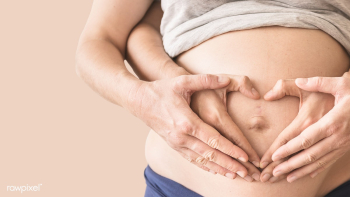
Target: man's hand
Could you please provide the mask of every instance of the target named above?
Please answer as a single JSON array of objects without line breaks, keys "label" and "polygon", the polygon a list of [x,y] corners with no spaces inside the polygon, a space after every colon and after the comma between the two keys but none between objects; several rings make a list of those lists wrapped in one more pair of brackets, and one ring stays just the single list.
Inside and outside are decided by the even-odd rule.
[{"label": "man's hand", "polygon": [[[286,96],[295,96],[300,98],[299,112],[295,119],[282,131],[261,159],[261,168],[265,168],[261,174],[261,181],[264,182],[268,181],[275,182],[283,179],[289,174],[285,174],[303,165],[309,164],[316,161],[316,153],[314,149],[307,149],[306,150],[309,141],[300,141],[299,146],[297,151],[291,151],[288,146],[283,146],[289,142],[294,142],[296,136],[296,139],[305,139],[305,131],[314,126],[308,127],[320,119],[329,111],[334,107],[334,97],[329,94],[308,92],[298,88],[295,83],[295,80],[279,80],[276,84],[273,89],[268,92],[264,95],[264,99],[271,101],[280,99]],[[291,154],[301,150],[301,149],[306,149],[301,153],[293,157]],[[292,181],[292,176],[296,174],[294,172],[288,176],[288,181]],[[277,155],[281,150],[286,152],[280,157]],[[301,175],[296,170],[297,175]],[[282,146],[282,149],[278,149]],[[323,147],[323,150],[327,147]]]},{"label": "man's hand", "polygon": [[220,166],[224,168],[221,172],[230,178],[235,178],[237,174],[244,178],[247,176],[247,169],[239,162],[234,159],[237,159],[243,162],[248,162],[248,155],[241,149],[224,137],[217,131],[209,125],[205,123],[190,109],[191,97],[194,92],[209,89],[215,89],[227,87],[231,82],[230,78],[226,75],[218,75],[202,74],[200,75],[184,75],[173,78],[158,80],[151,82],[145,82],[131,89],[125,105],[130,111],[134,115],[142,120],[162,137],[168,144],[172,148],[180,153],[185,158],[192,162],[200,163],[203,169],[208,170],[217,171]]},{"label": "man's hand", "polygon": [[[212,90],[204,90],[196,92],[192,95],[191,107],[196,114],[205,122],[217,130],[223,136],[245,151],[248,155],[249,159],[254,165],[248,162],[244,164],[248,170],[248,174],[252,177],[257,181],[260,181],[260,171],[255,167],[259,167],[260,158],[250,144],[243,134],[237,126],[233,121],[231,117],[228,113],[226,103],[227,93],[234,91],[240,91],[244,95],[252,99],[259,99],[260,97],[259,93],[253,88],[253,86],[248,77],[244,76],[231,76],[231,81],[229,85],[223,88]],[[213,165],[215,172],[217,172],[224,175],[225,169],[218,165]],[[250,179],[247,176],[246,179]]]}]

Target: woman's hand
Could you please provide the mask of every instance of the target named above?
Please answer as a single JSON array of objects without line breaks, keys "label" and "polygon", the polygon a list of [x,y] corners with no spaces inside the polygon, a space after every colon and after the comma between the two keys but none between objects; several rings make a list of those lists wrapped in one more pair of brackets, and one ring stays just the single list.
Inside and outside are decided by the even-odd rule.
[{"label": "woman's hand", "polygon": [[167,142],[170,147],[177,151],[184,157],[190,161],[195,161],[200,164],[204,164],[206,170],[210,169],[213,171],[218,170],[217,165],[227,169],[225,175],[230,178],[236,178],[236,173],[242,177],[247,177],[247,169],[235,159],[247,162],[249,157],[242,149],[236,146],[213,128],[204,122],[190,109],[191,97],[194,92],[206,89],[213,89],[224,88],[232,82],[227,75],[218,75],[202,74],[200,75],[184,75],[173,78],[158,80],[151,82],[144,82],[140,85],[130,90],[130,92],[126,102],[126,106],[134,115],[142,120],[162,137]]},{"label": "woman's hand", "polygon": [[[252,177],[257,181],[260,181],[260,171],[255,167],[259,167],[260,158],[250,144],[238,127],[233,121],[230,115],[228,114],[226,102],[227,94],[232,91],[240,91],[244,95],[250,98],[255,99],[259,99],[260,97],[259,93],[253,88],[253,86],[248,77],[244,76],[230,76],[231,81],[229,85],[223,88],[212,90],[204,90],[196,92],[192,95],[191,106],[192,110],[205,122],[217,130],[223,136],[245,151],[248,155],[249,159],[254,165],[248,162],[243,164],[248,170],[248,174]],[[225,170],[222,166],[212,164],[214,171],[220,174],[224,174]],[[247,181],[252,180],[248,177],[245,177]]]},{"label": "woman's hand", "polygon": [[[334,97],[329,94],[310,92],[300,89],[296,85],[294,80],[279,80],[276,84],[273,89],[268,92],[264,95],[264,99],[270,101],[281,99],[285,96],[295,96],[300,98],[299,112],[295,119],[282,131],[261,159],[261,168],[265,168],[261,174],[261,181],[264,182],[268,181],[275,182],[285,178],[288,174],[285,174],[301,166],[312,163],[317,160],[316,153],[323,150],[327,147],[322,147],[322,149],[307,149],[305,142],[308,143],[307,141],[300,142],[299,147],[297,151],[290,152],[290,149],[280,149],[288,152],[280,157],[277,157],[280,150],[276,151],[278,149],[289,141],[294,142],[294,137],[299,136],[295,139],[304,139],[306,133],[310,127],[309,126],[321,119],[325,114],[333,108],[334,104]],[[305,169],[301,171],[298,170],[289,175],[287,179],[291,181],[293,175],[299,175],[299,179],[301,177],[301,173],[306,173]],[[288,158],[294,153],[302,149],[306,149],[294,157]],[[319,164],[317,162],[311,165]],[[304,147],[300,148],[302,144]]]},{"label": "woman's hand", "polygon": [[290,162],[282,164],[273,171],[276,176],[278,171],[286,173],[297,168],[300,168],[288,175],[288,181],[291,182],[308,174],[312,177],[314,177],[335,162],[346,153],[350,150],[350,73],[346,72],[342,77],[316,77],[305,79],[296,79],[296,85],[300,88],[309,91],[323,92],[332,94],[335,97],[334,108],[330,110],[327,114],[315,123],[306,129],[298,136],[290,140],[286,140],[287,143],[276,150],[272,157],[273,160],[277,160],[297,152],[302,151],[290,159]]}]

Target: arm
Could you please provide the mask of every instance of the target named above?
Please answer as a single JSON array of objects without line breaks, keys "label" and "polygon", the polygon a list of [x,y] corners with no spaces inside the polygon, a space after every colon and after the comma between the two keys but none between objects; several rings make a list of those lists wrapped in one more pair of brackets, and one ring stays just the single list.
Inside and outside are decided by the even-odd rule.
[{"label": "arm", "polygon": [[140,85],[140,81],[128,72],[124,64],[124,60],[127,37],[132,29],[143,16],[152,2],[152,0],[134,0],[130,1],[116,0],[96,0],[93,4],[91,12],[87,22],[79,40],[78,47],[76,53],[76,72],[92,89],[111,102],[120,106],[126,106],[126,95],[128,95],[130,90],[133,90]]},{"label": "arm", "polygon": [[[132,31],[127,44],[127,60],[139,78],[148,81],[152,81],[160,79],[170,78],[181,75],[192,75],[183,68],[179,66],[168,56],[164,50],[159,27],[161,22],[162,12],[159,2],[155,2],[150,8],[142,20]],[[232,120],[227,112],[227,108],[225,104],[226,94],[219,91],[236,91],[240,90],[247,96],[254,99],[260,98],[256,95],[251,95],[252,86],[248,78],[243,76],[232,76],[235,80],[227,89],[199,91],[194,94],[191,99],[191,108],[203,121],[219,131],[221,135],[233,142],[245,151],[248,155],[250,161],[255,163],[255,165],[259,166],[259,157],[249,143],[242,133]],[[210,170],[220,174],[225,175],[228,171],[215,163],[210,161],[209,162],[201,160],[198,156],[194,155],[189,159],[196,162],[192,163],[206,170]],[[248,162],[243,164],[248,170],[248,174],[259,181],[259,170]],[[243,79],[247,83],[241,83]],[[248,176],[246,179],[251,180]]]},{"label": "arm", "polygon": [[[152,81],[160,79],[170,78],[182,75],[187,75],[191,74],[183,68],[177,65],[166,53],[163,47],[162,36],[161,38],[160,29],[161,19],[163,15],[160,2],[154,2],[144,17],[140,22],[133,30],[130,35],[127,42],[127,48],[126,59],[140,79],[148,81]],[[146,66],[151,65],[153,66]]]},{"label": "arm", "polygon": [[230,82],[230,77],[222,75],[188,75],[151,82],[141,81],[128,72],[124,64],[127,39],[132,29],[141,19],[151,4],[153,0],[95,0],[87,22],[80,38],[76,54],[76,72],[90,87],[102,96],[113,103],[126,108],[135,116],[139,118],[166,140],[171,147],[183,154],[190,151],[199,155],[203,158],[210,158],[226,168],[233,172],[240,172],[244,178],[247,173],[247,169],[237,163],[233,158],[242,158],[247,160],[248,156],[241,150],[237,148],[198,118],[189,106],[191,96],[194,92],[206,89],[216,89],[226,87]]}]

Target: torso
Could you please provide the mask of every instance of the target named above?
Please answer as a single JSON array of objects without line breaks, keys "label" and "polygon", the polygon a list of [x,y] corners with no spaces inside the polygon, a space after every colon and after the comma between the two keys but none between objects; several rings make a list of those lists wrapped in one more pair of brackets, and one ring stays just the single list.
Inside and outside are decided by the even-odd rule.
[{"label": "torso", "polygon": [[[343,47],[329,35],[320,30],[317,30],[271,26],[225,33],[212,38],[193,48],[177,56],[175,60],[178,65],[183,67],[191,73],[196,74],[200,73],[246,75],[251,79],[258,92],[263,95],[274,86],[278,79],[293,79],[299,77],[328,76],[340,76],[349,69],[349,57]],[[323,196],[346,181],[350,179],[350,152],[346,154],[334,164],[313,179],[307,176],[290,184],[285,180],[273,184],[257,182],[250,183],[238,177],[232,180],[220,175],[214,175],[199,168],[190,163],[174,150],[169,147],[165,141],[151,129],[146,142],[146,159],[151,168],[157,173],[171,179],[204,196],[222,197],[229,196],[242,197],[259,196],[280,197],[282,190],[285,197],[302,197]],[[254,100],[247,98],[238,93],[230,93],[227,100],[228,110],[234,121],[238,125],[260,157],[261,157],[281,131],[294,119],[298,112],[299,99],[295,97],[286,97],[278,101],[268,102],[262,99]],[[259,115],[263,121],[256,122],[252,119],[253,115]],[[264,124],[261,126],[252,128],[252,124]]]}]

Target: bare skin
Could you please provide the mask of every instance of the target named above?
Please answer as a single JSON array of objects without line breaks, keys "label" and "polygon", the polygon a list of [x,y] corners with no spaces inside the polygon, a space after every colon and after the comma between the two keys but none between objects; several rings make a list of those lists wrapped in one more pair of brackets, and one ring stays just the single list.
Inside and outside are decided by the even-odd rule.
[{"label": "bare skin", "polygon": [[[212,39],[184,53],[175,59],[176,63],[191,73],[222,73],[245,75],[249,76],[260,94],[265,93],[264,98],[265,102],[259,101],[259,111],[269,115],[261,116],[265,119],[254,118],[251,123],[247,122],[248,118],[243,114],[256,113],[254,108],[250,112],[250,107],[255,105],[254,102],[235,93],[227,99],[228,112],[251,144],[258,154],[266,158],[273,148],[278,148],[287,135],[283,129],[291,131],[293,127],[303,124],[303,128],[307,128],[325,115],[334,105],[334,97],[328,94],[301,91],[295,84],[293,80],[277,80],[282,78],[291,79],[298,77],[321,76],[339,76],[349,69],[349,58],[339,44],[323,32],[316,30],[293,30],[294,34],[287,28],[275,28],[276,35],[283,35],[294,41],[283,46],[283,40],[279,40],[282,50],[278,50],[279,45],[275,45],[275,50],[266,50],[274,55],[275,61],[283,62],[279,64],[270,61],[265,67],[265,71],[260,69],[266,60],[259,49],[261,48],[257,43],[265,41],[270,28],[260,28],[252,31],[245,37],[245,30],[240,33],[230,33]],[[325,170],[320,177],[312,179],[303,176],[308,175],[315,176],[310,170],[298,177],[303,179],[292,185],[286,184],[286,174],[272,177],[274,168],[279,164],[289,159],[287,158],[266,162],[264,170],[261,174],[261,181],[277,182],[275,186],[269,185],[246,185],[236,179],[232,182],[204,174],[186,164],[164,145],[151,130],[146,146],[146,156],[151,167],[158,173],[179,182],[189,188],[205,196],[226,196],[234,191],[237,196],[246,196],[248,191],[259,191],[260,195],[264,196],[263,192],[268,192],[269,196],[281,196],[277,191],[285,191],[287,196],[322,196],[338,185],[350,178],[350,174],[343,164],[350,162],[350,154],[345,154],[341,157],[337,155],[338,162],[331,163],[327,166],[317,166],[317,161],[310,161],[314,169]],[[147,72],[151,72],[157,65],[150,62],[140,60],[136,66],[143,69]],[[176,69],[177,65],[169,62],[162,71],[166,73]],[[143,51],[144,56],[152,56],[156,59],[157,54],[150,46],[147,51]],[[180,167],[183,172],[190,175],[186,180],[181,179],[181,173],[171,171]],[[248,64],[254,64],[254,60],[248,63],[244,61],[253,59],[256,57],[255,61],[260,60],[259,66],[253,66]],[[310,46],[310,53],[304,57],[302,51],[296,49],[306,49]],[[133,48],[130,52],[132,57],[133,51],[138,51],[140,55],[143,50],[128,44]],[[325,56],[321,58],[312,53],[312,48]],[[308,45],[300,45],[299,39],[305,39],[309,41]],[[322,48],[325,44],[334,50],[322,52]],[[301,97],[300,102],[291,97],[280,99],[286,95]],[[276,36],[271,33],[270,42],[277,42]],[[289,52],[290,58],[278,52],[285,50]],[[344,146],[341,150],[347,152],[347,141],[343,141]],[[322,42],[314,43],[312,38],[319,38]],[[157,154],[152,154],[152,150],[164,150]],[[229,58],[224,56],[226,51],[231,51]],[[289,110],[289,113],[281,112],[280,108]],[[344,134],[338,136],[344,136],[348,127],[343,127]],[[132,34],[131,38],[137,41],[137,36]],[[264,82],[261,77],[261,72],[265,74]],[[346,114],[341,120],[347,122]],[[263,178],[266,174],[271,175],[267,179]],[[288,71],[281,65],[286,64]],[[203,185],[212,185],[208,189]],[[203,100],[198,100],[199,107]],[[144,23],[143,29],[148,29]],[[143,34],[140,28],[138,34]],[[253,43],[250,38],[256,38]],[[160,160],[164,165],[158,165]],[[149,31],[147,36],[153,35]],[[265,137],[257,133],[264,133]],[[299,157],[299,161],[306,161]],[[192,100],[195,106],[197,101]],[[337,113],[343,114],[338,109]],[[297,120],[308,120],[306,121],[292,121]],[[266,43],[260,45],[266,47]],[[222,53],[216,53],[219,49]],[[291,182],[290,176],[287,181]],[[235,52],[240,54],[235,56]],[[134,54],[134,59],[138,58]],[[147,48],[146,44],[142,47]],[[305,188],[296,190],[301,187]]]},{"label": "bare skin", "polygon": [[[160,21],[163,14],[159,2],[154,2],[141,22],[133,31],[128,40],[127,49],[127,60],[137,75],[142,79],[147,81],[151,81],[183,75],[191,75],[191,73],[179,66],[165,53],[159,31]],[[248,182],[254,180],[259,181],[260,171],[255,167],[259,167],[259,163],[260,159],[240,130],[232,120],[227,111],[226,102],[226,94],[223,94],[222,89],[213,90],[199,91],[193,94],[191,105],[192,110],[206,123],[219,131],[221,135],[233,142],[243,149],[247,154],[251,163],[247,162],[241,162],[248,170],[248,176],[244,177]],[[214,162],[202,157],[197,154],[189,153],[190,155],[182,155],[191,162],[197,166],[207,171],[220,174],[229,178],[235,178],[236,174],[216,163],[221,163],[220,158],[214,156],[220,161]],[[245,76],[234,76],[236,80],[232,85],[230,91],[239,91],[249,98],[258,99],[261,97],[254,88],[255,95],[253,94],[250,80]],[[147,51],[153,51],[151,54]]]},{"label": "bare skin", "polygon": [[[77,61],[77,74],[93,89],[106,99],[116,104],[124,107],[147,123],[151,128],[155,128],[155,131],[161,132],[165,128],[173,129],[175,125],[163,120],[170,120],[176,123],[181,123],[179,127],[175,127],[175,132],[182,131],[183,126],[186,125],[185,131],[193,131],[194,128],[200,128],[208,139],[213,136],[219,136],[218,132],[203,121],[193,113],[189,106],[189,102],[193,93],[206,89],[218,89],[226,87],[232,80],[226,76],[222,77],[222,83],[218,81],[218,76],[205,74],[198,74],[201,72],[190,72],[196,75],[175,77],[171,79],[157,80],[157,82],[147,82],[141,81],[136,78],[127,71],[124,65],[125,52],[127,39],[132,28],[140,21],[153,1],[135,0],[126,1],[118,0],[98,0],[95,1],[87,23],[80,39],[76,57]],[[142,98],[153,98],[151,99],[143,99],[151,102],[147,104],[160,109],[167,104],[175,116],[167,116],[166,112],[157,110],[157,114],[164,112],[162,119],[154,119],[153,114],[143,116],[139,109],[147,103],[140,105]],[[219,147],[207,147],[206,151],[220,150],[222,153],[226,152],[225,147],[234,146],[234,144],[220,137],[219,144],[225,144]],[[230,166],[225,166],[234,172],[243,171],[243,178],[247,173],[245,168],[232,160]],[[210,146],[211,143],[203,138],[197,138],[201,142]],[[237,159],[241,157],[248,159],[248,154],[232,156]],[[339,166],[343,160],[344,156],[331,166]],[[184,109],[190,110],[185,119],[183,115]],[[154,104],[154,98],[165,98]],[[341,179],[337,179],[339,185],[339,180],[346,180],[345,175]],[[286,78],[300,77],[302,76],[287,76]],[[342,54],[339,51],[333,55]],[[346,116],[340,120],[346,120]],[[234,113],[227,112],[232,116]],[[172,158],[177,158],[174,154]],[[169,90],[164,94],[165,90]],[[203,153],[202,157],[206,157]],[[209,130],[213,132],[206,132]]]},{"label": "bare skin", "polygon": [[[290,183],[308,174],[313,178],[333,164],[350,150],[350,128],[349,123],[350,105],[350,75],[348,71],[341,77],[316,77],[308,79],[297,79],[295,84],[294,80],[284,83],[284,87],[271,92],[270,96],[265,94],[266,99],[279,99],[287,95],[301,97],[300,112],[294,121],[282,132],[266,154],[265,158],[275,161],[288,157],[292,154],[302,151],[273,169],[273,173],[277,180],[285,176],[292,171],[287,178]],[[311,97],[315,94],[310,92],[323,92],[330,99],[317,100]]]},{"label": "bare skin", "polygon": [[[125,108],[135,116],[139,118],[160,135],[174,149],[187,158],[193,158],[194,155],[202,161],[210,160],[209,165],[233,179],[237,173],[242,177],[246,177],[248,173],[247,167],[236,160],[249,164],[248,159],[253,160],[257,163],[261,160],[253,153],[248,156],[246,152],[223,136],[215,129],[201,120],[190,108],[191,95],[198,91],[208,89],[219,89],[223,92],[228,92],[240,89],[252,97],[258,96],[252,93],[252,86],[247,79],[238,84],[238,77],[233,75],[214,75],[208,74],[190,75],[186,74],[179,76],[150,82],[139,80],[126,70],[124,63],[127,39],[132,29],[142,18],[153,1],[149,0],[95,0],[92,9],[85,27],[81,35],[76,53],[76,72],[92,89],[111,102]],[[182,72],[180,68],[177,72]]]}]

